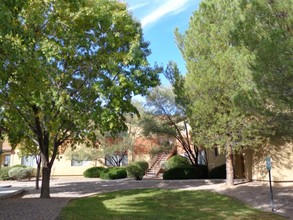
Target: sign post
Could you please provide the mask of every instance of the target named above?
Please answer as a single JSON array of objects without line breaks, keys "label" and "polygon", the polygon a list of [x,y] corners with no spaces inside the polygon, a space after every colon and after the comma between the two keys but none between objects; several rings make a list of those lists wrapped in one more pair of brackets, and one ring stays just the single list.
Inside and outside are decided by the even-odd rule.
[{"label": "sign post", "polygon": [[268,155],[266,158],[266,167],[268,171],[269,175],[269,179],[270,191],[271,204],[272,212],[274,212],[274,206],[273,197],[273,193],[271,179],[271,166],[272,168],[271,163],[271,159]]}]

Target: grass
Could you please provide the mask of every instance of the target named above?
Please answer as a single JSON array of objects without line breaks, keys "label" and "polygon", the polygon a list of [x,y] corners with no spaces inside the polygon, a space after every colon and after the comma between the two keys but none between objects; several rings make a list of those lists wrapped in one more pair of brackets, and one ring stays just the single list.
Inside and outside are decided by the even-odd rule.
[{"label": "grass", "polygon": [[227,220],[231,219],[235,220],[244,219],[251,220],[268,219],[285,219],[272,213],[260,211],[249,207],[237,200],[223,195],[206,191],[185,191],[175,190],[153,189],[140,189],[138,190],[125,190],[99,194],[95,196],[86,198],[72,200],[67,206],[63,208],[59,219],[64,220],[81,220],[85,219],[102,220],[106,219],[119,220],[136,220],[143,219],[162,220],[166,219],[170,220],[207,219]]}]

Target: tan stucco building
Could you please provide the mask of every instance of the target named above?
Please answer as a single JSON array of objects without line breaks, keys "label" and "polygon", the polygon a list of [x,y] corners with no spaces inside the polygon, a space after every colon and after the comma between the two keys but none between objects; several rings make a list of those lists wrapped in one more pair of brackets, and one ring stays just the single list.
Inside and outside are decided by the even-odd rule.
[{"label": "tan stucco building", "polygon": [[[293,143],[285,143],[285,144],[267,147],[253,150],[244,150],[240,153],[234,155],[234,169],[236,178],[245,178],[249,180],[268,181],[268,172],[266,166],[266,157],[270,155],[272,168],[271,171],[272,179],[275,183],[282,182],[293,182]],[[67,175],[81,175],[87,169],[94,166],[100,166],[104,165],[96,161],[77,161],[71,160],[63,154],[61,153],[55,161],[52,170],[52,176]],[[12,151],[9,142],[5,141],[0,143],[1,154],[0,157],[0,163],[1,167],[8,166],[12,166],[18,164],[22,164],[35,166],[35,162],[33,158],[22,158],[18,156],[18,150]],[[158,140],[143,138],[138,138],[135,142],[135,146],[133,152],[128,152],[128,162],[139,160],[144,160],[149,161],[150,157],[149,153],[150,149],[158,145]],[[216,149],[206,151],[207,155],[209,170],[220,165],[225,164],[225,152],[222,152]]]}]

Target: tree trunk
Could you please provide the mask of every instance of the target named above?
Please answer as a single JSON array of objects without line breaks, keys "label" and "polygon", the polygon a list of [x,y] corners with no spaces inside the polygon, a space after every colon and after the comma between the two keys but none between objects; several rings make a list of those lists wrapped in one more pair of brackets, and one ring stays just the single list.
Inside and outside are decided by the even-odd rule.
[{"label": "tree trunk", "polygon": [[[50,198],[50,182],[51,168],[51,164],[49,163],[48,150],[46,150],[44,153],[42,151],[41,154],[42,172],[42,182],[40,198]],[[47,146],[46,144],[47,148],[48,149],[48,145]]]},{"label": "tree trunk", "polygon": [[226,182],[227,186],[233,186],[234,184],[234,177],[233,160],[233,151],[232,146],[230,143],[227,147],[226,154]]},{"label": "tree trunk", "polygon": [[50,179],[51,171],[51,167],[47,166],[43,166],[42,169],[42,182],[40,198],[50,198]]},{"label": "tree trunk", "polygon": [[40,160],[37,164],[37,168],[36,179],[36,189],[39,189],[39,183],[40,175],[41,167],[41,163],[39,162],[41,162]]}]

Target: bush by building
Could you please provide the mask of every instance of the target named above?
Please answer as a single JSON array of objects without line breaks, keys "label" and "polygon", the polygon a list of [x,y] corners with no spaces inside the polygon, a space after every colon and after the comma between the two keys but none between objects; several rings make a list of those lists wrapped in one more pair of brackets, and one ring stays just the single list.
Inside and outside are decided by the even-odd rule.
[{"label": "bush by building", "polygon": [[102,179],[119,179],[126,178],[127,176],[126,168],[124,167],[109,167],[111,168],[107,168],[102,171],[101,170],[100,177]]},{"label": "bush by building", "polygon": [[144,161],[136,161],[137,164],[142,168],[144,173],[146,173],[149,167],[149,166],[148,162]]},{"label": "bush by building", "polygon": [[167,170],[172,169],[178,167],[186,167],[191,165],[188,159],[188,158],[178,155],[176,155],[172,157],[164,164],[164,168]]},{"label": "bush by building", "polygon": [[210,170],[209,174],[209,178],[212,179],[226,179],[226,164],[222,164],[224,165],[221,165]]},{"label": "bush by building", "polygon": [[127,175],[127,176],[132,177],[137,180],[142,180],[143,178],[143,177],[148,169],[148,163],[145,161],[138,161],[136,162],[131,163],[126,167]]},{"label": "bush by building", "polygon": [[172,168],[164,172],[163,177],[164,180],[168,180],[185,179],[202,179],[206,177],[207,176],[203,168],[204,167],[194,166],[180,166],[182,167],[178,167]]},{"label": "bush by building", "polygon": [[24,179],[29,178],[30,173],[28,172],[30,171],[23,167],[14,167],[9,170],[8,174],[10,178],[16,180],[20,180]]},{"label": "bush by building", "polygon": [[0,170],[0,180],[7,180],[12,179],[10,178],[8,173],[11,168],[12,167],[1,167]]},{"label": "bush by building", "polygon": [[100,173],[104,170],[106,169],[103,167],[92,167],[90,168],[89,168],[83,172],[83,176],[87,178],[98,178],[100,177]]},{"label": "bush by building", "polygon": [[27,178],[30,180],[31,178],[36,176],[36,168],[30,167],[26,167],[25,169],[27,170],[28,174]]}]

